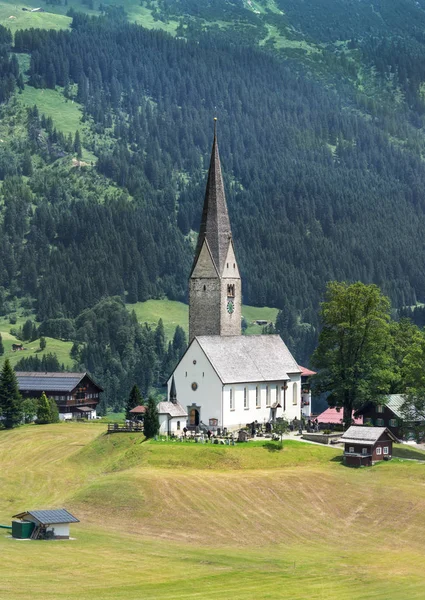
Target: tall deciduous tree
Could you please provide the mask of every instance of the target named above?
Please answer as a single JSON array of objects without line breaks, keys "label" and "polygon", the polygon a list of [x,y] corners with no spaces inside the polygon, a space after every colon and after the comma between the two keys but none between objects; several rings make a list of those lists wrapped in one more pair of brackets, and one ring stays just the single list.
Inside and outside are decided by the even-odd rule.
[{"label": "tall deciduous tree", "polygon": [[137,385],[134,385],[131,391],[127,402],[126,409],[126,419],[131,419],[132,417],[130,411],[137,406],[143,405],[143,399],[139,389]]},{"label": "tall deciduous tree", "polygon": [[19,392],[18,383],[15,374],[8,358],[6,359],[0,376],[0,408],[3,418],[3,424],[5,428],[12,428],[20,424],[22,419],[22,399]]},{"label": "tall deciduous tree", "polygon": [[329,392],[328,402],[331,407],[343,407],[343,426],[348,427],[352,420],[352,411],[358,408],[366,401],[375,401],[379,395],[388,392],[391,376],[389,347],[390,343],[389,321],[390,317],[390,302],[375,285],[366,285],[359,282],[353,284],[330,282],[327,287],[325,300],[321,306],[321,319],[323,328],[319,337],[319,343],[313,355],[312,363],[320,370],[313,380],[316,392]]},{"label": "tall deciduous tree", "polygon": [[150,396],[148,402],[147,408],[145,413],[144,422],[144,433],[146,438],[151,438],[158,434],[159,428],[160,426],[159,422],[159,418],[156,401],[152,396]]}]

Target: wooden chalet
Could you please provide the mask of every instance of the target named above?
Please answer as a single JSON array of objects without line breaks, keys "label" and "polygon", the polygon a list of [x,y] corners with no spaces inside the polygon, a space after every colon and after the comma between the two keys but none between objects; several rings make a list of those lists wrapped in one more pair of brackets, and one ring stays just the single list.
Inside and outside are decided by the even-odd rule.
[{"label": "wooden chalet", "polygon": [[16,372],[17,379],[20,393],[25,398],[39,398],[44,391],[46,396],[55,400],[58,406],[60,419],[65,420],[75,418],[80,418],[91,419],[96,418],[96,408],[100,400],[99,396],[103,389],[91,379],[91,378],[86,372],[82,373],[56,372],[49,373],[45,372]]},{"label": "wooden chalet", "polygon": [[423,418],[413,415],[407,422],[402,411],[402,407],[405,401],[405,396],[400,394],[394,394],[383,397],[382,403],[377,403],[369,402],[356,411],[355,416],[363,416],[363,424],[381,427],[387,427],[395,437],[399,439],[408,438],[415,438],[415,431],[418,425],[423,424]]},{"label": "wooden chalet", "polygon": [[392,456],[392,444],[399,441],[388,428],[384,427],[356,426],[351,426],[344,433],[340,439],[344,444],[344,463],[348,466],[371,466],[376,462],[382,460],[389,460]]}]

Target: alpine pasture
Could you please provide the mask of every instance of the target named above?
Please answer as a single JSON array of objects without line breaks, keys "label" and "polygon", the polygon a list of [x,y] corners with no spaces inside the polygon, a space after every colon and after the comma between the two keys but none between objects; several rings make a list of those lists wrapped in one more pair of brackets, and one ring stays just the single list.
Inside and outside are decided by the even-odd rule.
[{"label": "alpine pasture", "polygon": [[70,532],[76,539],[67,542],[19,541],[9,538],[6,529],[0,535],[0,550],[2,558],[2,599],[13,600],[27,598],[30,592],[33,600],[102,599],[246,598],[337,599],[388,599],[423,598],[423,568],[425,520],[425,463],[398,459],[365,470],[348,469],[341,465],[341,450],[286,440],[282,451],[274,444],[252,443],[230,447],[189,443],[146,442],[137,434],[104,435],[104,423],[68,423],[42,426],[31,425],[0,433],[0,523],[8,524],[13,513],[31,508],[66,507],[82,520]]}]

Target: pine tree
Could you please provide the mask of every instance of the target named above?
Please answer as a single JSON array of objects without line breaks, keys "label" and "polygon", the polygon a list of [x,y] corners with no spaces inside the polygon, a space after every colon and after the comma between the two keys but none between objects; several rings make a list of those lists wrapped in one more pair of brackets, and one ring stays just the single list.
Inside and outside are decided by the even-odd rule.
[{"label": "pine tree", "polygon": [[2,414],[4,427],[8,429],[19,425],[22,419],[22,399],[20,395],[16,376],[11,366],[9,359],[6,359],[0,377],[0,407]]},{"label": "pine tree", "polygon": [[1,357],[4,353],[4,347],[1,334],[0,335],[0,355]]},{"label": "pine tree", "polygon": [[75,134],[74,143],[74,151],[76,154],[78,159],[82,157],[82,148],[79,131],[77,130]]},{"label": "pine tree", "polygon": [[152,396],[150,396],[148,402],[147,408],[145,413],[144,422],[144,434],[147,439],[151,438],[158,434],[159,429],[160,425],[159,422],[159,418],[156,401]]},{"label": "pine tree", "polygon": [[47,344],[46,341],[45,337],[42,336],[39,341],[40,349],[42,352],[45,349]]},{"label": "pine tree", "polygon": [[46,396],[45,392],[43,392],[38,402],[37,413],[37,424],[47,424],[51,422],[51,408],[49,400]]},{"label": "pine tree", "polygon": [[126,419],[130,420],[132,417],[130,411],[137,406],[143,405],[143,399],[139,389],[137,385],[134,385],[131,391],[127,402],[126,409]]}]

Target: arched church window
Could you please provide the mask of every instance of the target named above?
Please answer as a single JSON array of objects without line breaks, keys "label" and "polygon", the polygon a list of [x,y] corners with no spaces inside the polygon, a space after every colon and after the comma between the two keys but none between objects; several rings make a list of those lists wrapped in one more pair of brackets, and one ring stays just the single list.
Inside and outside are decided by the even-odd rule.
[{"label": "arched church window", "polygon": [[177,421],[177,430],[180,430],[180,421]]},{"label": "arched church window", "polygon": [[203,291],[206,291],[206,285],[203,286]]},{"label": "arched church window", "polygon": [[293,386],[293,405],[296,405],[297,403],[297,383],[294,383]]}]

